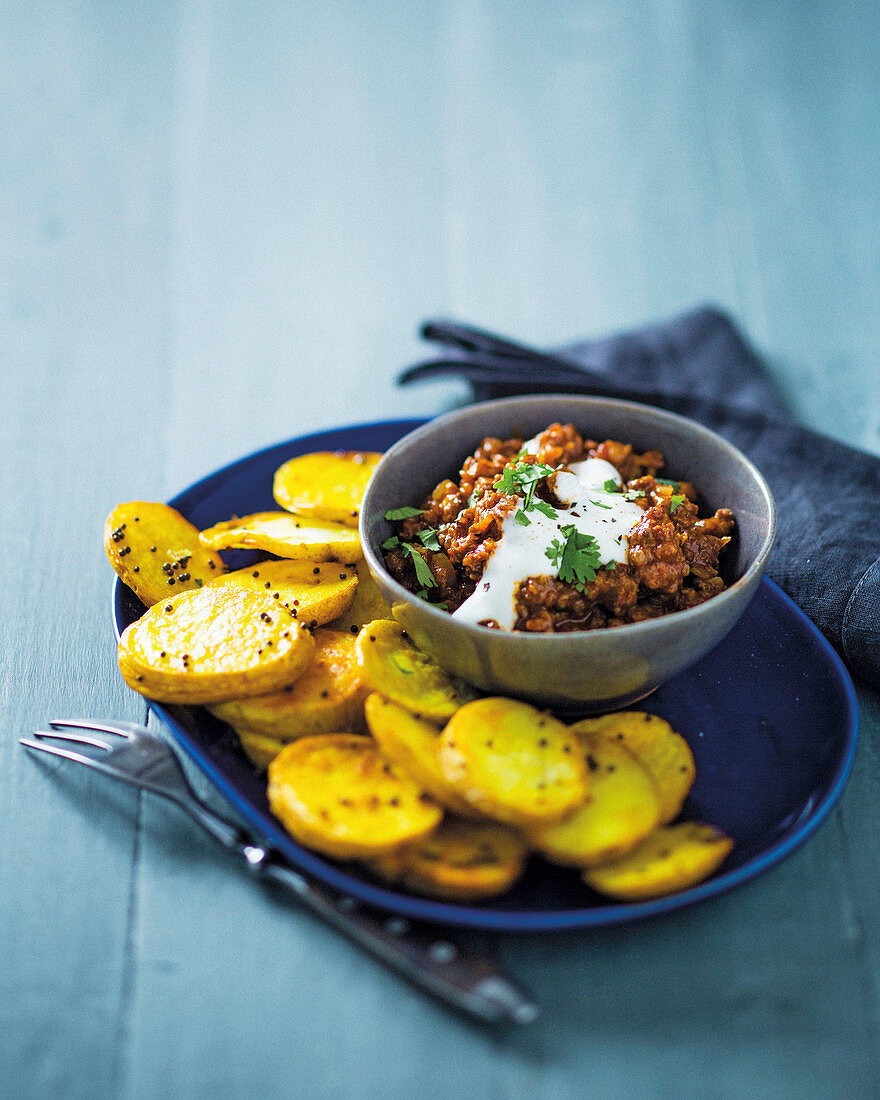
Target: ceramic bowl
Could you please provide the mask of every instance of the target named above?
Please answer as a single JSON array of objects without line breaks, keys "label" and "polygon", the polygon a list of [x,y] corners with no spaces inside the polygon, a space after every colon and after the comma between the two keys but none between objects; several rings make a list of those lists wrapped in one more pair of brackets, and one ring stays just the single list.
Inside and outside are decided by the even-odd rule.
[{"label": "ceramic bowl", "polygon": [[[726,635],[744,612],[758,584],[773,543],[776,519],[774,501],[763,476],[743,454],[715,433],[690,420],[654,407],[612,399],[565,395],[513,397],[469,406],[430,421],[393,445],[377,466],[362,503],[360,530],[367,565],[396,617],[415,643],[434,657],[443,667],[489,693],[512,696],[568,713],[598,713],[633,703],[697,661]],[[663,475],[693,482],[700,495],[701,514],[728,507],[736,518],[735,536],[722,557],[722,574],[729,588],[698,607],[639,623],[591,631],[536,635],[465,624],[414,596],[387,573],[380,546],[393,532],[384,512],[407,504],[417,506],[445,476],[456,480],[462,462],[486,436],[529,438],[554,422],[573,423],[586,438],[628,441],[638,450],[659,449],[667,458]]]}]

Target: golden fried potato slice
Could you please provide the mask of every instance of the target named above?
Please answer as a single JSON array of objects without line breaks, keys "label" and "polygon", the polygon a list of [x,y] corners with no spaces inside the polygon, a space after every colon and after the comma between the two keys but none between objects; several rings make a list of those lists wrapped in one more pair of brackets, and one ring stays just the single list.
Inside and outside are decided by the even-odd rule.
[{"label": "golden fried potato slice", "polygon": [[207,704],[275,690],[295,681],[311,663],[315,645],[312,635],[266,593],[229,586],[207,586],[152,605],[141,618],[127,628],[120,639],[118,657],[123,679],[135,690],[155,700],[172,703]]},{"label": "golden fried potato slice", "polygon": [[282,690],[269,694],[228,701],[210,708],[215,715],[237,729],[244,729],[286,742],[302,736],[336,732],[360,733],[365,731],[364,702],[369,690],[363,680],[355,655],[355,636],[319,627],[314,633],[314,649],[311,663],[295,681],[288,684]]},{"label": "golden fried potato slice", "polygon": [[364,626],[357,636],[356,652],[365,679],[373,689],[403,707],[428,719],[442,721],[452,716],[461,705],[477,698],[478,693],[468,685],[447,673],[430,657],[412,644],[400,625],[390,620],[376,620]]},{"label": "golden fried potato slice", "polygon": [[557,820],[583,802],[588,792],[587,770],[577,737],[561,721],[523,702],[497,697],[488,697],[468,703],[456,712],[441,733],[438,752],[441,769],[449,782],[468,803],[492,818],[515,826],[539,824]]},{"label": "golden fried potato slice", "polygon": [[421,840],[406,845],[368,865],[379,876],[420,894],[450,900],[475,900],[499,895],[507,891],[521,875],[528,852],[525,842],[515,832],[495,822],[464,821],[446,816],[436,829]]},{"label": "golden fried potato slice", "polygon": [[266,769],[271,761],[282,749],[286,743],[276,738],[244,729],[237,729],[236,732],[245,753],[254,765],[261,771]]},{"label": "golden fried potato slice", "polygon": [[663,718],[644,712],[632,712],[626,711],[585,719],[570,727],[578,733],[594,733],[621,743],[644,767],[654,783],[660,803],[660,824],[667,824],[678,815],[696,777],[694,758],[688,743]]},{"label": "golden fried potato slice", "polygon": [[587,870],[583,876],[585,882],[594,889],[608,896],[624,901],[639,901],[679,892],[697,884],[714,872],[721,864],[733,847],[732,839],[712,826],[697,822],[683,822],[659,827],[620,860]]},{"label": "golden fried potato slice", "polygon": [[554,862],[570,866],[588,867],[617,858],[636,845],[654,829],[659,820],[659,801],[648,773],[630,753],[616,742],[594,734],[580,733],[581,751],[590,771],[590,798],[560,822],[546,826],[530,826],[525,830],[528,839],[538,851]]},{"label": "golden fried potato slice", "polygon": [[329,561],[352,562],[362,558],[362,550],[356,530],[340,524],[297,516],[287,512],[261,512],[244,517],[227,520],[201,532],[199,536],[202,544],[214,550],[233,548],[260,549],[284,558],[322,562]]},{"label": "golden fried potato slice", "polygon": [[335,521],[353,527],[357,527],[361,501],[369,479],[382,454],[372,452],[342,451],[330,452],[325,451],[298,456],[283,464],[275,473],[273,487],[274,498],[281,508],[306,516]]},{"label": "golden fried potato slice", "polygon": [[419,786],[383,756],[376,743],[369,737],[344,734],[330,734],[304,738],[288,744],[269,766],[268,798],[272,811],[298,842],[334,858],[369,858],[427,834],[439,824],[443,811]]},{"label": "golden fried potato slice", "polygon": [[386,756],[406,772],[441,805],[466,817],[479,816],[478,812],[457,793],[441,770],[438,755],[440,728],[375,692],[367,697],[364,708],[368,729]]},{"label": "golden fried potato slice", "polygon": [[198,588],[225,572],[226,567],[220,556],[200,544],[198,530],[176,510],[162,503],[137,501],[119,504],[106,519],[104,534],[104,544],[108,558],[121,579],[147,607],[180,591]]},{"label": "golden fried potato slice", "polygon": [[347,611],[329,624],[332,628],[357,634],[363,626],[375,620],[392,618],[391,607],[384,598],[365,563],[360,563],[356,566],[358,574],[358,583],[353,602]]},{"label": "golden fried potato slice", "polygon": [[346,612],[354,599],[359,584],[358,573],[354,566],[343,566],[338,563],[286,560],[272,560],[226,574],[212,583],[216,584],[235,585],[257,589],[270,595],[304,625],[315,626],[322,625]]}]

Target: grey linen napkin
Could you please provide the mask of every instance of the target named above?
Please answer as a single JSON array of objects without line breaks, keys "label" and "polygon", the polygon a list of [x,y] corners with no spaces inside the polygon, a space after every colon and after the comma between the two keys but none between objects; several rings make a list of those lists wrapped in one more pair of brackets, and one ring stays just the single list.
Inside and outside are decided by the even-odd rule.
[{"label": "grey linen napkin", "polygon": [[443,357],[418,364],[400,374],[401,384],[449,374],[470,381],[475,401],[542,391],[589,393],[641,401],[693,418],[728,439],[749,457],[767,478],[778,507],[777,541],[766,570],[828,637],[854,674],[880,689],[880,522],[880,459],[796,424],[789,416],[766,370],[727,316],[716,308],[703,307],[643,329],[548,352],[538,351],[486,332],[447,321],[426,322],[421,334],[445,346]]}]

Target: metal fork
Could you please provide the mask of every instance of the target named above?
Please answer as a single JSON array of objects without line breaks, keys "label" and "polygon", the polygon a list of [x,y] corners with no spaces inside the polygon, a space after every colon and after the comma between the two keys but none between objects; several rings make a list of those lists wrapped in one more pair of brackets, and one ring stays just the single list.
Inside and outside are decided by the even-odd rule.
[{"label": "metal fork", "polygon": [[[20,738],[22,746],[79,763],[174,802],[214,838],[244,858],[247,867],[260,878],[274,882],[290,891],[309,909],[414,984],[459,1010],[484,1021],[530,1023],[538,1016],[537,1004],[487,957],[437,935],[427,926],[365,906],[355,899],[289,867],[273,849],[215,813],[193,791],[171,746],[141,725],[122,721],[109,723],[66,719],[50,721],[51,730],[35,731],[36,740]],[[64,744],[49,744],[47,737]]]}]

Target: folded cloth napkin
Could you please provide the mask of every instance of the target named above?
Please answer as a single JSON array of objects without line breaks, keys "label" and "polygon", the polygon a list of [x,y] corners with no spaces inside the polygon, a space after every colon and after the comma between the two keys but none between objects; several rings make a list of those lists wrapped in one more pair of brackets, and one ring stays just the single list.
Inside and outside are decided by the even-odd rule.
[{"label": "folded cloth napkin", "polygon": [[429,377],[458,376],[470,381],[476,401],[527,393],[572,392],[618,397],[644,402],[693,418],[728,439],[749,457],[767,478],[778,507],[777,541],[766,571],[818,625],[857,676],[880,689],[880,522],[880,459],[794,423],[765,369],[727,316],[715,308],[701,308],[637,331],[545,353],[477,329],[445,321],[427,322],[421,334],[449,349],[444,356],[404,370],[398,381],[404,384]]}]

